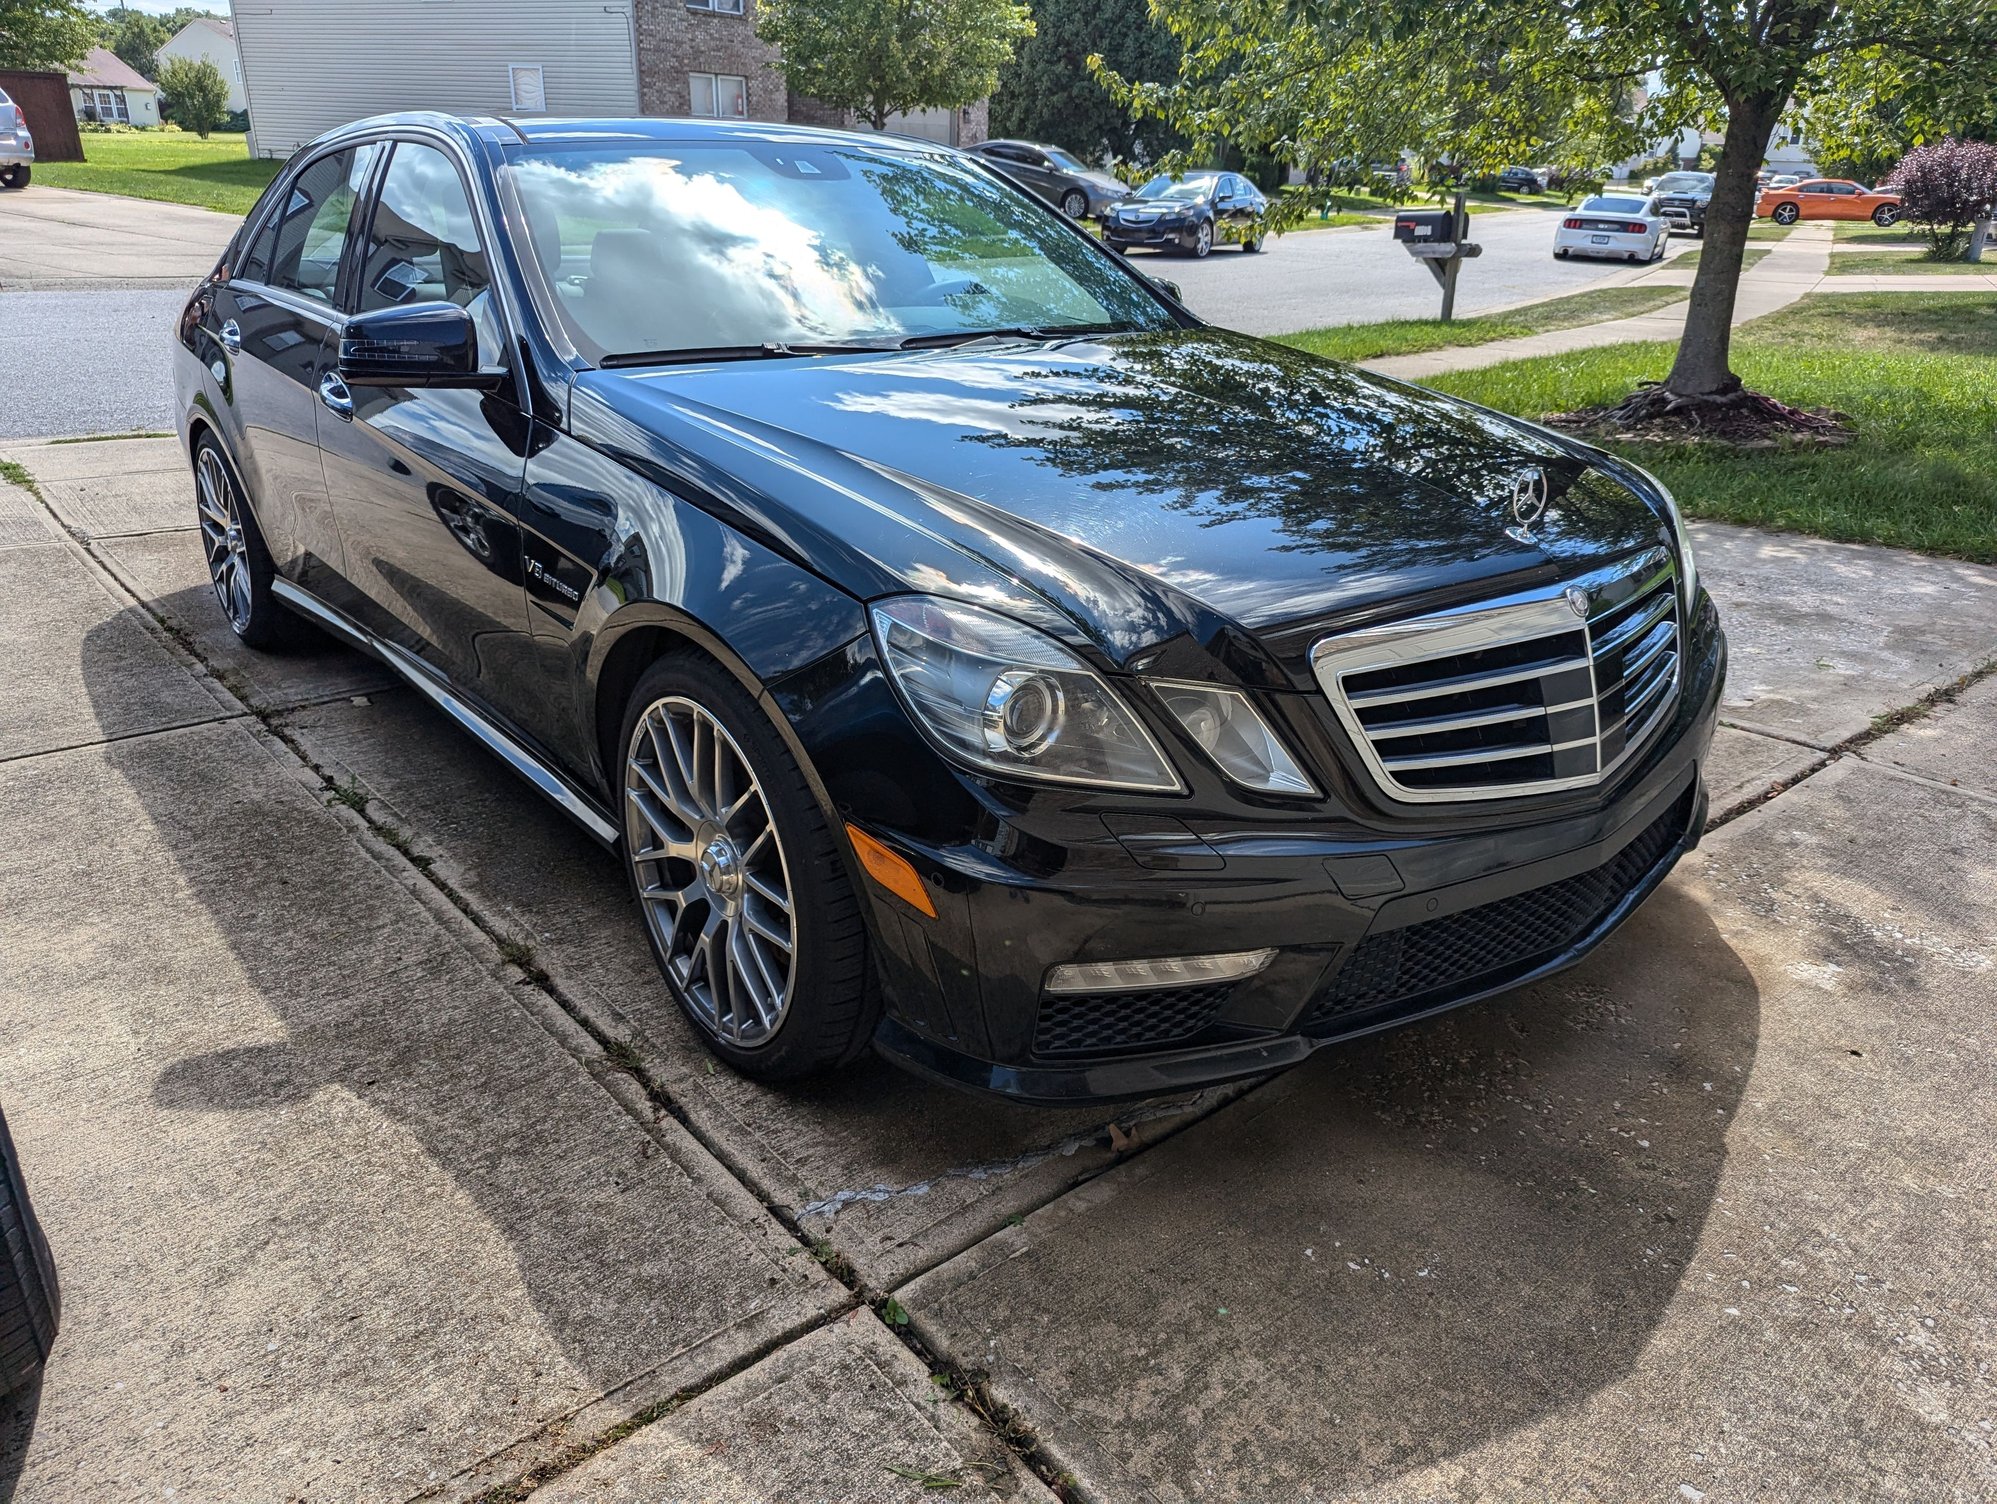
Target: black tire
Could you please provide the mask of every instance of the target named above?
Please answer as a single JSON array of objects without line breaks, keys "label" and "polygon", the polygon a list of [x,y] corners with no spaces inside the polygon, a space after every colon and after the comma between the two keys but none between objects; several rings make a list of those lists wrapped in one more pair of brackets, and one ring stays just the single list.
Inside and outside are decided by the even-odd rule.
[{"label": "black tire", "polygon": [[1569,259],[1569,252],[1565,249],[1556,249],[1553,254],[1556,260],[1565,260]]},{"label": "black tire", "polygon": [[1126,254],[1129,248],[1126,243],[1105,237],[1103,244],[1108,248],[1120,254]]},{"label": "black tire", "polygon": [[718,1034],[675,980],[667,953],[644,898],[644,885],[628,831],[623,845],[625,866],[659,972],[687,1019],[710,1050],[745,1076],[770,1081],[801,1078],[851,1062],[868,1048],[881,1011],[860,901],[848,876],[844,834],[830,826],[785,742],[734,676],[707,657],[688,651],[661,658],[642,674],[625,709],[617,750],[618,807],[630,821],[633,803],[627,796],[634,740],[647,713],[662,702],[692,702],[721,724],[756,780],[779,844],[796,927],[790,991],[781,1019],[767,1039],[747,1048]]},{"label": "black tire", "polygon": [[1073,220],[1079,221],[1086,217],[1088,206],[1087,196],[1079,190],[1070,190],[1063,195],[1059,203],[1060,210],[1067,217]]},{"label": "black tire", "polygon": [[60,1313],[59,1289],[49,1248],[29,1201],[11,1136],[0,1118],[0,1158],[4,1158],[4,1173],[0,1173],[0,1300],[0,1393],[11,1394],[33,1381],[45,1364],[55,1339]]},{"label": "black tire", "polygon": [[1800,216],[1799,206],[1792,202],[1786,202],[1777,205],[1771,212],[1771,218],[1779,225],[1787,226],[1795,224]]},{"label": "black tire", "polygon": [[[248,504],[226,455],[214,438],[205,434],[196,443],[194,453],[197,523],[219,607],[240,640],[253,649],[268,651],[293,646],[310,633],[307,624],[283,606],[270,590],[277,573],[252,509]],[[210,491],[220,497],[225,516],[219,519],[210,504]],[[239,571],[247,589],[235,585],[234,571]],[[225,577],[225,559],[233,558]]]},{"label": "black tire", "polygon": [[1900,219],[1900,211],[1898,207],[1890,205],[1880,205],[1872,212],[1871,219],[1875,226],[1883,229],[1892,227]]},{"label": "black tire", "polygon": [[32,177],[32,167],[28,164],[18,164],[5,169],[0,169],[0,189],[11,190],[25,189],[30,184]]},{"label": "black tire", "polygon": [[1260,236],[1252,232],[1240,242],[1242,253],[1247,254],[1254,254],[1260,251],[1262,243]]}]

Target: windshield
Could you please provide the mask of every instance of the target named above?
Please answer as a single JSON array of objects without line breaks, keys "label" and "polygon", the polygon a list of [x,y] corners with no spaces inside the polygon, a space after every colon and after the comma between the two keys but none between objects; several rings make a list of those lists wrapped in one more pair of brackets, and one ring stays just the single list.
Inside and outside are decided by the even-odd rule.
[{"label": "windshield", "polygon": [[584,353],[599,361],[643,354],[801,345],[892,346],[914,336],[971,335],[983,330],[1103,330],[1174,327],[1170,315],[1136,280],[1044,209],[940,155],[785,142],[713,140],[515,148],[508,168],[530,230],[529,243],[553,293],[554,310]]},{"label": "windshield", "polygon": [[1701,173],[1681,172],[1667,174],[1657,180],[1656,186],[1659,191],[1678,191],[1697,190],[1711,188],[1713,180],[1710,175]]},{"label": "windshield", "polygon": [[1211,177],[1192,178],[1176,181],[1168,176],[1160,175],[1148,181],[1137,192],[1138,197],[1148,199],[1166,199],[1184,201],[1195,201],[1203,199],[1211,193],[1216,180]]},{"label": "windshield", "polygon": [[1645,211],[1646,201],[1641,199],[1606,197],[1592,197],[1583,202],[1580,209],[1584,212],[1596,212],[1622,214],[1639,214]]}]

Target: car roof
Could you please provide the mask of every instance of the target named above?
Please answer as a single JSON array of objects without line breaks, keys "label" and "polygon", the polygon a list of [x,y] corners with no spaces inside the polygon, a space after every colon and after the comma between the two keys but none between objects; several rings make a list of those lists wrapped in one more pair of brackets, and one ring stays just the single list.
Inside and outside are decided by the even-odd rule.
[{"label": "car roof", "polygon": [[625,143],[729,140],[858,145],[889,152],[949,153],[953,149],[922,138],[836,130],[777,122],[735,121],[707,118],[617,117],[513,117],[456,115],[437,112],[403,112],[363,118],[322,135],[313,145],[404,128],[427,128],[465,140],[500,144]]}]

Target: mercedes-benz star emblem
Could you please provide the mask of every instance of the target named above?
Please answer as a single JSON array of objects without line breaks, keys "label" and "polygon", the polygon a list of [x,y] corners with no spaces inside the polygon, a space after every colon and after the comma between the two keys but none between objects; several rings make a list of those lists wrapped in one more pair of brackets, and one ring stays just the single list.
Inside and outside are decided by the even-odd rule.
[{"label": "mercedes-benz star emblem", "polygon": [[1593,601],[1591,592],[1583,586],[1568,586],[1564,593],[1567,604],[1577,617],[1586,620],[1590,613]]},{"label": "mercedes-benz star emblem", "polygon": [[1508,535],[1525,544],[1535,543],[1532,528],[1548,511],[1550,503],[1550,486],[1544,470],[1536,468],[1522,473],[1515,482],[1511,502],[1514,525],[1506,530]]}]

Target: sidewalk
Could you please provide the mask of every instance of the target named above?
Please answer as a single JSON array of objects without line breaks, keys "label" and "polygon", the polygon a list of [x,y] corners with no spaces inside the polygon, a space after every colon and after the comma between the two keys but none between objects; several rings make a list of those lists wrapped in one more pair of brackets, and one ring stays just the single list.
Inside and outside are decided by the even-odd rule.
[{"label": "sidewalk", "polygon": [[[1690,302],[1678,302],[1647,314],[1476,346],[1450,348],[1361,362],[1369,370],[1399,379],[1420,381],[1442,372],[1486,367],[1515,360],[1631,342],[1676,340],[1680,337]],[[1826,282],[1832,241],[1830,222],[1800,224],[1787,238],[1770,246],[1768,255],[1741,276],[1734,317],[1735,325],[1768,315],[1818,289]],[[1619,280],[1616,285],[1644,285],[1657,281],[1675,282],[1683,273],[1667,261],[1651,272]],[[1838,283],[1883,280],[1898,285],[1917,279],[1840,277]],[[1957,278],[1949,281],[1982,282],[1981,278]]]}]

